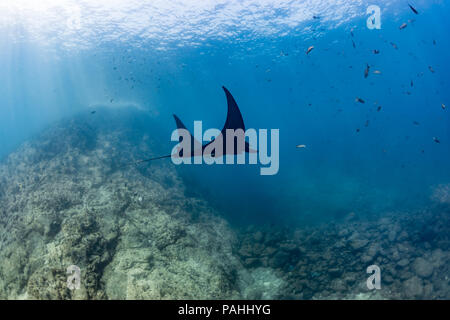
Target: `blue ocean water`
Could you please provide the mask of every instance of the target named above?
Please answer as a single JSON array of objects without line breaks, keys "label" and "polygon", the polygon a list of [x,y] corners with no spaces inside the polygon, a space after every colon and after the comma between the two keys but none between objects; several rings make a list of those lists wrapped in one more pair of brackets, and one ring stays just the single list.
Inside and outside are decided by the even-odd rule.
[{"label": "blue ocean water", "polygon": [[[291,223],[297,224],[334,222],[352,212],[369,216],[385,212],[414,210],[428,206],[433,187],[450,182],[449,156],[450,152],[449,110],[450,102],[449,84],[450,64],[448,57],[450,46],[448,15],[450,11],[447,2],[418,0],[413,4],[420,14],[415,14],[404,1],[183,1],[172,4],[162,1],[48,1],[35,4],[29,1],[0,1],[0,156],[5,157],[22,143],[56,120],[101,107],[116,108],[135,108],[151,113],[161,125],[157,134],[162,137],[159,148],[169,153],[174,145],[169,136],[176,127],[171,114],[177,114],[192,131],[194,120],[202,120],[205,128],[222,128],[227,112],[223,85],[229,89],[238,103],[247,128],[280,129],[280,165],[278,175],[260,176],[258,165],[185,165],[177,168],[189,186],[189,192],[210,200],[232,223],[246,224]],[[381,10],[381,29],[368,29],[366,8],[377,4]],[[368,64],[370,68],[367,78],[363,76]],[[365,103],[354,101],[359,96]],[[302,143],[307,148],[295,148]],[[315,49],[306,54],[311,45]]]}]

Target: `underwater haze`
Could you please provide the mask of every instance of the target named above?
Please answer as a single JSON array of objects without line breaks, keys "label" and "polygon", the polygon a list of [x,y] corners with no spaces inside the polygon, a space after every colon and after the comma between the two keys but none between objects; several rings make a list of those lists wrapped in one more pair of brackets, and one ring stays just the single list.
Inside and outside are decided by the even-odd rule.
[{"label": "underwater haze", "polygon": [[[450,298],[448,271],[449,254],[450,154],[450,40],[449,3],[438,0],[393,1],[310,0],[288,1],[245,0],[171,1],[71,0],[14,1],[0,0],[0,153],[1,253],[18,252],[10,243],[39,240],[45,253],[24,247],[22,257],[2,258],[0,298],[134,298],[245,298],[252,299],[371,298]],[[279,129],[279,171],[273,175],[260,175],[261,164],[227,165],[175,165],[169,158],[134,164],[138,160],[170,154],[176,143],[170,140],[176,125],[172,115],[176,114],[193,133],[195,121],[202,121],[203,129],[223,127],[227,114],[227,102],[222,85],[230,91],[238,105],[247,129]],[[31,257],[48,254],[48,244],[70,246],[64,242],[69,226],[81,234],[97,228],[105,240],[100,248],[77,248],[83,252],[53,259],[61,263],[91,266],[93,254],[103,259],[87,287],[76,294],[63,288],[43,293],[38,289],[49,267],[44,264],[22,276],[11,274],[14,259],[29,267]],[[203,266],[176,264],[178,257],[134,252],[147,233],[168,243],[150,245],[159,252],[177,243],[181,251],[198,243],[198,250],[190,256]],[[220,270],[240,270],[223,291],[209,287],[229,279],[230,275],[179,291],[192,267],[203,280]],[[375,293],[365,288],[366,267],[376,263],[386,270],[387,291]],[[43,223],[25,234],[20,224],[30,225],[42,210]],[[123,266],[135,256],[146,266],[132,272]],[[159,267],[170,272],[169,285],[158,278]],[[229,265],[219,266],[203,260],[213,252],[214,261],[229,261]],[[380,15],[375,17],[366,11],[371,4],[380,8]],[[202,227],[217,232],[199,240],[194,235],[203,234]],[[10,240],[5,234],[16,227],[18,239]],[[168,214],[146,220],[155,209]],[[171,234],[156,236],[159,225]],[[103,219],[112,223],[110,227],[101,227]],[[112,250],[105,259],[102,250]],[[64,276],[66,264],[58,267]],[[129,279],[140,272],[147,275]]]}]

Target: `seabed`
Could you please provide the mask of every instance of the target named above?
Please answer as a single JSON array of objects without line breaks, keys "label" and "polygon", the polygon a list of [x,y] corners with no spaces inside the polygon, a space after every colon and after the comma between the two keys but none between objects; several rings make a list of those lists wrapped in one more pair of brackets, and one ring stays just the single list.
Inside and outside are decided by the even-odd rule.
[{"label": "seabed", "polygon": [[[160,162],[142,166],[120,166],[146,155],[159,154],[158,144],[145,131],[139,132],[129,123],[140,120],[151,128],[152,120],[139,112],[123,115],[121,111],[110,111],[99,109],[95,115],[80,115],[51,126],[4,159],[0,165],[0,298],[5,299],[450,299],[449,277],[450,185],[437,185],[433,193],[433,206],[417,212],[389,212],[369,220],[359,218],[358,214],[349,214],[342,222],[310,227],[253,226],[234,228],[204,199],[185,195],[186,187],[171,162]],[[381,290],[368,290],[366,267],[376,264],[381,266]],[[67,285],[67,268],[72,264],[81,269],[79,290],[70,290]]]}]

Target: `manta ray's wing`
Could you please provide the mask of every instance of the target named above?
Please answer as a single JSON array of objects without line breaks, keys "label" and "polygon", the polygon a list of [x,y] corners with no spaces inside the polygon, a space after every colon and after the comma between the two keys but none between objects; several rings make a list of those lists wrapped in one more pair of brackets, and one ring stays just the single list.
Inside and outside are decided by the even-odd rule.
[{"label": "manta ray's wing", "polygon": [[183,123],[174,113],[173,116],[175,120],[177,128],[178,129],[183,129],[187,130],[186,126]]},{"label": "manta ray's wing", "polygon": [[[245,133],[245,126],[242,115],[238,106],[234,98],[226,87],[222,86],[226,96],[228,109],[227,112],[227,117],[221,133],[224,142],[223,147],[224,147],[223,154],[227,154],[225,149],[226,145],[226,130],[229,129],[235,130],[242,129]],[[247,152],[256,152],[256,150],[251,149],[251,148],[247,141],[245,141],[245,150],[237,150],[237,143],[234,144],[234,150],[233,154],[238,154],[244,151]],[[208,145],[214,142],[214,140],[202,147],[204,148]]]},{"label": "manta ray's wing", "polygon": [[241,112],[240,111],[238,106],[235,100],[231,94],[225,86],[222,87],[226,95],[228,108],[226,121],[221,133],[225,134],[226,133],[226,129],[234,129],[232,130],[242,129],[245,133],[245,127]]},{"label": "manta ray's wing", "polygon": [[[188,156],[186,157],[191,157],[195,155],[197,151],[201,155],[202,146],[200,142],[194,138],[190,132],[188,131],[186,127],[180,119],[174,114],[173,114],[176,124],[178,130],[184,130],[188,133],[189,143],[191,147],[191,150],[190,155],[183,155],[183,150],[180,151],[178,155],[179,157]],[[179,135],[179,142],[181,143],[183,139],[182,140],[182,135]]]}]

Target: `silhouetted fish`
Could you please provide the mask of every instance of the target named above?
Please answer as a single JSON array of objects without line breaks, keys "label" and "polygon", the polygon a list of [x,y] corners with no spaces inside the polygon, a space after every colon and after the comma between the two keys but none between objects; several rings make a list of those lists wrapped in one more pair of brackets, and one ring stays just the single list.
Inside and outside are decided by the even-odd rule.
[{"label": "silhouetted fish", "polygon": [[366,102],[364,100],[358,97],[356,97],[355,102],[358,102],[363,104]]},{"label": "silhouetted fish", "polygon": [[396,49],[397,51],[398,47],[395,43],[391,42],[390,43],[394,48],[395,49]]},{"label": "silhouetted fish", "polygon": [[416,125],[420,125],[420,123],[416,121],[413,121],[413,124]]},{"label": "silhouetted fish", "polygon": [[439,143],[440,143],[440,141],[437,137],[433,137],[434,142]]},{"label": "silhouetted fish", "polygon": [[366,68],[364,72],[364,78],[367,78],[369,74],[370,67],[367,63],[366,65]]},{"label": "silhouetted fish", "polygon": [[441,106],[441,108],[445,110],[446,108],[445,104],[442,103]]},{"label": "silhouetted fish", "polygon": [[94,111],[91,111],[91,114],[95,114],[96,113],[95,109]]},{"label": "silhouetted fish", "polygon": [[377,49],[374,49],[373,52],[374,54],[378,54],[381,52]]},{"label": "silhouetted fish", "polygon": [[400,25],[399,29],[401,30],[407,27],[407,24],[406,23],[402,23],[404,24]]},{"label": "silhouetted fish", "polygon": [[377,111],[378,112],[383,108],[380,106],[378,106]]},{"label": "silhouetted fish", "polygon": [[419,14],[417,10],[410,4],[408,4],[408,5],[415,14]]},{"label": "silhouetted fish", "polygon": [[428,66],[428,67],[430,71],[430,72],[434,73],[435,72],[433,68],[431,67],[433,66]]},{"label": "silhouetted fish", "polygon": [[306,52],[307,56],[314,48],[314,46],[310,46],[310,48],[309,46]]}]

